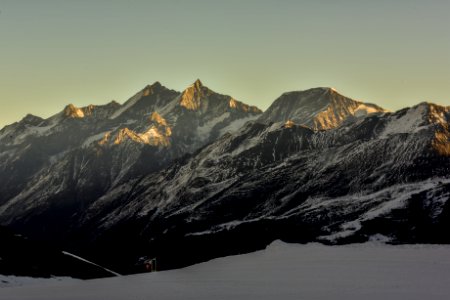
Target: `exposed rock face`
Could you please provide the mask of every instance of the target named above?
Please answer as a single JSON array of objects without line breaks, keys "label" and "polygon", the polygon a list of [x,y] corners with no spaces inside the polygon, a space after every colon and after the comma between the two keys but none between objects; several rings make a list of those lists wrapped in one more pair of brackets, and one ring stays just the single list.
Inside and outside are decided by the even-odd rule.
[{"label": "exposed rock face", "polygon": [[212,92],[207,88],[203,86],[200,80],[196,80],[194,84],[189,87],[181,94],[180,101],[180,105],[185,108],[189,110],[196,110],[203,109],[207,106],[207,102],[203,102],[202,100],[208,97]]},{"label": "exposed rock face", "polygon": [[[64,108],[64,116],[72,118],[84,118],[85,115],[84,114],[83,110],[76,107],[72,104],[70,104]],[[87,106],[86,110],[90,110]]]}]

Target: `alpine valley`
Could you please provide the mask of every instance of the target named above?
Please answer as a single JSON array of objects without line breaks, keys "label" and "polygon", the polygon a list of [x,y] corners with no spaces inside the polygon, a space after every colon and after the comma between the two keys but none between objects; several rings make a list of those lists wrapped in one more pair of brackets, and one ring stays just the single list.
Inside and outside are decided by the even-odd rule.
[{"label": "alpine valley", "polygon": [[[9,260],[20,260],[12,250],[36,241],[54,249],[69,251],[121,273],[142,272],[139,259],[157,257],[158,269],[172,269],[226,255],[250,252],[264,248],[276,239],[296,243],[317,242],[336,244],[361,242],[376,239],[392,243],[450,243],[450,108],[426,102],[391,113],[376,105],[347,98],[331,88],[320,88],[284,93],[265,111],[212,91],[198,80],[182,92],[167,89],[157,82],[144,88],[123,104],[113,102],[99,106],[76,107],[71,104],[47,120],[30,114],[0,131],[0,225],[26,237],[29,242],[5,243],[1,233],[0,273],[17,274]],[[74,275],[68,271],[57,274]],[[8,233],[8,241],[15,235]]]}]

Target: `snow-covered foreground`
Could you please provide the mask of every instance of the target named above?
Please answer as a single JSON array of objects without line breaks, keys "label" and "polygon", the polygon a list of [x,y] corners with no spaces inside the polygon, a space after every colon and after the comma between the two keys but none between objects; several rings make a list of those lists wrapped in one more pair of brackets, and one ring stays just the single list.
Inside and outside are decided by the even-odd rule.
[{"label": "snow-covered foreground", "polygon": [[450,246],[422,245],[394,246],[375,243],[341,246],[325,246],[317,244],[300,245],[296,244],[287,244],[277,241],[270,245],[266,250],[248,254],[217,259],[183,269],[170,271],[87,281],[61,281],[39,286],[8,287],[0,289],[0,299],[167,299],[365,299],[450,299]]},{"label": "snow-covered foreground", "polygon": [[36,285],[40,286],[47,285],[53,285],[54,283],[64,281],[64,282],[73,281],[81,281],[81,280],[68,277],[64,277],[42,278],[24,277],[10,276],[0,275],[0,288],[11,287]]}]

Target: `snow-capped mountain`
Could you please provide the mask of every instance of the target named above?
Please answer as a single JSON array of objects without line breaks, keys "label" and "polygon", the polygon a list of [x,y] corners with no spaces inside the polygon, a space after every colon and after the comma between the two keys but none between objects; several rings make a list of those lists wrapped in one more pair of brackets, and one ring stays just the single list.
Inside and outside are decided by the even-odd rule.
[{"label": "snow-capped mountain", "polygon": [[[339,243],[367,240],[376,235],[394,242],[450,242],[445,230],[448,225],[450,186],[450,108],[428,103],[423,103],[391,113],[375,105],[352,100],[327,87],[283,94],[263,113],[230,97],[213,93],[198,80],[181,93],[169,90],[156,83],[145,88],[122,105],[111,103],[101,108],[96,118],[93,109],[70,107],[47,121],[31,116],[0,131],[0,156],[7,158],[1,164],[1,176],[10,182],[1,191],[0,222],[38,237],[47,237],[115,269],[126,272],[140,256],[158,257],[161,268],[172,268],[228,254],[246,252],[262,248],[275,239],[298,242],[317,241]],[[44,148],[48,151],[35,162],[31,158]]]},{"label": "snow-capped mountain", "polygon": [[63,111],[45,120],[34,116],[28,115],[21,121],[5,127],[0,132],[0,179],[3,183],[0,187],[0,215],[3,223],[20,223],[23,227],[36,229],[44,236],[65,232],[62,228],[69,226],[78,213],[117,184],[128,181],[161,169],[171,163],[175,159],[194,151],[215,139],[223,133],[235,130],[242,124],[259,116],[261,112],[258,108],[244,104],[229,96],[218,94],[204,86],[198,80],[181,93],[165,88],[158,82],[147,86],[122,105],[115,102],[102,106],[91,105],[80,109],[72,105],[66,106]]},{"label": "snow-capped mountain", "polygon": [[312,129],[321,130],[329,129],[337,127],[342,124],[345,120],[368,115],[367,114],[388,112],[375,104],[366,103],[348,98],[340,94],[334,88],[314,88],[304,91],[286,92],[273,102],[273,103],[263,114],[258,121],[262,123],[279,122],[285,122],[289,121],[294,124],[304,125]]}]

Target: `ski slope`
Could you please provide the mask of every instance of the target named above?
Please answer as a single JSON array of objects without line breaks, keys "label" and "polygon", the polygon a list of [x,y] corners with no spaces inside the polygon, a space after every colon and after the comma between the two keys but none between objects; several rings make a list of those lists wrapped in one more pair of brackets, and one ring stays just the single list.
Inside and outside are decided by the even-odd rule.
[{"label": "ski slope", "polygon": [[276,241],[265,250],[243,255],[234,256],[217,259],[183,269],[161,272],[86,281],[59,281],[40,285],[0,288],[0,299],[57,299],[61,300],[78,299],[225,299],[404,299],[450,299],[450,245],[416,245],[394,246],[376,243],[340,246],[326,246],[318,244],[298,245]]}]

